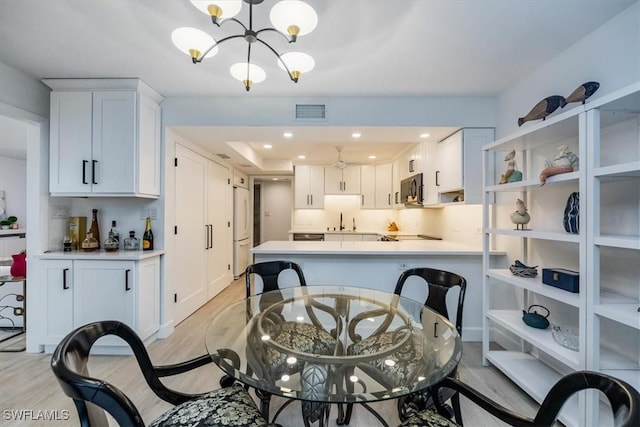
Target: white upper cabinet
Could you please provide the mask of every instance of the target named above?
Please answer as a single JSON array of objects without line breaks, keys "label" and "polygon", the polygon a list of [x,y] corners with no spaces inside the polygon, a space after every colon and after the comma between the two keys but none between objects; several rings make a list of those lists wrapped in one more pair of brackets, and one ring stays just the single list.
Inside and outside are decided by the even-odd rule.
[{"label": "white upper cabinet", "polygon": [[392,170],[392,163],[375,165],[375,209],[388,209],[392,208],[394,202],[392,181],[393,177]]},{"label": "white upper cabinet", "polygon": [[55,90],[51,93],[50,132],[50,191],[53,196],[120,196],[158,198],[160,190],[160,96],[137,79],[90,79],[51,79],[44,82]]},{"label": "white upper cabinet", "polygon": [[398,159],[393,162],[392,167],[392,188],[393,204],[393,208],[400,208],[404,207],[400,200],[401,171],[401,160]]},{"label": "white upper cabinet", "polygon": [[361,209],[371,209],[375,208],[376,186],[376,166],[372,165],[364,165],[360,167],[361,171]]},{"label": "white upper cabinet", "polygon": [[438,143],[425,143],[424,153],[425,159],[425,205],[455,203],[482,204],[482,166],[480,161],[483,145],[490,143],[494,140],[494,128],[466,128],[459,131]]},{"label": "white upper cabinet", "polygon": [[321,209],[324,207],[324,188],[325,178],[324,180],[325,168],[322,166],[306,165],[295,165],[294,188],[294,209],[310,209],[308,208]]},{"label": "white upper cabinet", "polygon": [[247,175],[236,169],[234,169],[233,174],[233,184],[234,186],[248,189],[249,187],[249,178]]},{"label": "white upper cabinet", "polygon": [[325,178],[324,185],[325,194],[333,195],[334,194],[345,194],[360,195],[360,166],[348,166],[347,168],[341,169],[333,167],[325,167],[324,178]]}]

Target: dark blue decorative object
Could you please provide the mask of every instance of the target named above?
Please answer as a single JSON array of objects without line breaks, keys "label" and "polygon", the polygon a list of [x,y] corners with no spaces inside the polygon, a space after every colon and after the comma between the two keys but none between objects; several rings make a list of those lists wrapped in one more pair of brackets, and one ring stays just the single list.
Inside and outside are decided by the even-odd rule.
[{"label": "dark blue decorative object", "polygon": [[[527,311],[523,310],[522,309],[523,315],[522,319],[528,326],[540,329],[545,329],[549,326],[549,322],[547,319],[550,313],[546,307],[539,305],[530,305]],[[533,307],[538,307],[546,311],[546,315],[542,315],[537,312]]]},{"label": "dark blue decorative object", "polygon": [[552,268],[546,269],[542,268],[542,283],[552,286],[574,293],[579,293],[579,272],[558,268]]},{"label": "dark blue decorative object", "polygon": [[555,95],[546,98],[541,101],[533,107],[529,113],[525,116],[518,119],[518,126],[522,126],[522,124],[528,121],[540,119],[544,120],[547,116],[555,111],[565,100],[563,96]]},{"label": "dark blue decorative object", "polygon": [[567,200],[564,212],[563,219],[563,225],[566,232],[575,234],[579,233],[579,192],[572,192]]},{"label": "dark blue decorative object", "polygon": [[594,93],[599,89],[599,83],[594,81],[590,81],[582,84],[577,88],[568,96],[565,99],[561,104],[561,108],[564,108],[568,103],[579,102],[585,104],[586,100]]}]

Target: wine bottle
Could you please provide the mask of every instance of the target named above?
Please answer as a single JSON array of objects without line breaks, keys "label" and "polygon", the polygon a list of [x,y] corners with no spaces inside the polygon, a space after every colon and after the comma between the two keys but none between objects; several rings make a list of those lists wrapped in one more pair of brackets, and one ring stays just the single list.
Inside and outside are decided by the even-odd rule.
[{"label": "wine bottle", "polygon": [[114,239],[120,242],[120,237],[119,233],[116,228],[116,220],[112,220],[111,231],[113,234]]},{"label": "wine bottle", "polygon": [[154,246],[153,237],[153,233],[151,229],[151,218],[147,216],[146,221],[146,225],[145,230],[143,236],[143,250],[153,250]]},{"label": "wine bottle", "polygon": [[92,212],[93,216],[92,217],[92,221],[90,229],[90,233],[92,234],[93,238],[97,240],[98,244],[97,249],[101,248],[100,247],[100,235],[98,222],[97,215],[97,209],[93,209]]}]

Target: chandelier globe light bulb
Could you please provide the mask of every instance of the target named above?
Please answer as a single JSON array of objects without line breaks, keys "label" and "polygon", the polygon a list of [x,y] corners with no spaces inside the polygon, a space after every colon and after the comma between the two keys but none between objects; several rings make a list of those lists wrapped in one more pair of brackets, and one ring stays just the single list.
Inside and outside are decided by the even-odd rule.
[{"label": "chandelier globe light bulb", "polygon": [[296,83],[301,74],[311,71],[315,66],[315,61],[310,55],[300,52],[287,52],[280,56],[278,63],[279,67],[284,70],[289,72]]},{"label": "chandelier globe light bulb", "polygon": [[[191,57],[194,62],[209,48],[217,42],[208,34],[203,31],[190,27],[181,27],[174,30],[171,35],[172,41],[177,48]],[[208,52],[204,58],[209,58],[215,56],[218,51],[218,47],[216,46]]]},{"label": "chandelier globe light bulb", "polygon": [[211,17],[214,23],[219,23],[224,20],[229,19],[237,15],[240,11],[242,7],[242,0],[190,0],[191,2],[197,9]]},{"label": "chandelier globe light bulb", "polygon": [[299,36],[308,34],[314,30],[318,22],[318,18],[314,9],[305,2],[298,0],[282,0],[274,5],[270,13],[270,19],[275,29],[292,37],[293,42]]}]

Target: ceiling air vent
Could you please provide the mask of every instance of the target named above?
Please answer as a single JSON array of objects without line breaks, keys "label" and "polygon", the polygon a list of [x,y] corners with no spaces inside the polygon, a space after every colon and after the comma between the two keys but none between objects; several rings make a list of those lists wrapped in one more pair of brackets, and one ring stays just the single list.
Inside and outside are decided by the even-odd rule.
[{"label": "ceiling air vent", "polygon": [[219,153],[216,155],[223,159],[230,159],[230,156],[227,155],[223,153]]},{"label": "ceiling air vent", "polygon": [[295,120],[326,120],[326,104],[295,104]]}]

